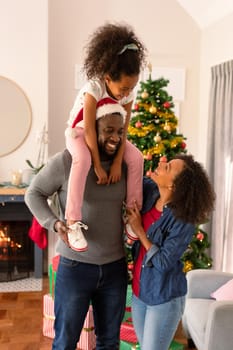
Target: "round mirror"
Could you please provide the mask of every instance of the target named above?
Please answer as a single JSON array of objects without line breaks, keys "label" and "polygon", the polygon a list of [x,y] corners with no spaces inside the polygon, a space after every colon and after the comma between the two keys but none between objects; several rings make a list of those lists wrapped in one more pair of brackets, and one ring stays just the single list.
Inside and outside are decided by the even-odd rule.
[{"label": "round mirror", "polygon": [[11,153],[21,146],[27,137],[29,133],[31,127],[32,119],[32,111],[30,103],[26,95],[22,89],[14,82],[4,77],[0,76],[0,116],[1,126],[0,149],[0,157],[7,155]]}]

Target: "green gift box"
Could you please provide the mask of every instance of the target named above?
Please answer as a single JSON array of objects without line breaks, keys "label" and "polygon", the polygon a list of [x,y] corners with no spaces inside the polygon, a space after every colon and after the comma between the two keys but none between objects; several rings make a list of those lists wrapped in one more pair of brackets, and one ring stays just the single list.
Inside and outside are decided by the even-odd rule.
[{"label": "green gift box", "polygon": [[53,270],[53,266],[51,263],[49,266],[49,293],[53,298],[54,296],[54,290],[56,279],[56,271]]},{"label": "green gift box", "polygon": [[178,341],[173,340],[169,348],[169,350],[184,350],[184,345],[180,343],[176,342]]},{"label": "green gift box", "polygon": [[128,342],[121,340],[120,343],[120,350],[140,350],[140,346],[137,342],[137,344]]},{"label": "green gift box", "polygon": [[[140,350],[140,346],[139,344],[131,343],[121,340],[120,343],[120,350]],[[184,345],[180,343],[176,342],[178,341],[173,340],[169,348],[169,350],[184,350]]]}]

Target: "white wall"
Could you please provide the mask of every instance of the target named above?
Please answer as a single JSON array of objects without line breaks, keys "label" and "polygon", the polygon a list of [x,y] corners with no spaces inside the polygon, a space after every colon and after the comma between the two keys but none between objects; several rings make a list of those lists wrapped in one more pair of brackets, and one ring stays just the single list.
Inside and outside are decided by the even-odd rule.
[{"label": "white wall", "polygon": [[29,136],[19,149],[12,153],[4,157],[0,157],[0,181],[10,181],[11,169],[23,169],[27,167],[25,160],[29,158],[34,163],[37,157],[37,145],[35,139],[36,134],[41,131],[42,127],[47,120],[48,116],[48,23],[48,17],[47,0],[0,0],[0,75],[8,78],[14,81],[23,89],[30,101],[32,108],[32,127]]},{"label": "white wall", "polygon": [[202,34],[201,50],[200,91],[200,107],[198,137],[199,150],[198,153],[204,164],[208,156],[206,152],[207,139],[208,123],[209,96],[210,84],[210,79],[211,67],[227,61],[233,59],[233,47],[232,43],[233,23],[233,13],[232,13],[220,21],[204,30]]},{"label": "white wall", "polygon": [[200,112],[199,97],[199,84],[201,32],[190,16],[189,17],[175,0],[131,0],[125,1],[101,0],[97,1],[87,0],[83,2],[76,0],[7,0],[0,0],[0,74],[14,80],[21,86],[28,96],[32,106],[33,114],[33,125],[29,136],[22,146],[15,152],[0,159],[0,181],[9,180],[11,168],[25,168],[25,158],[35,162],[37,155],[36,133],[40,130],[48,117],[49,137],[49,155],[53,154],[64,148],[64,134],[65,124],[77,92],[74,87],[74,69],[76,63],[81,64],[84,45],[95,28],[107,21],[125,21],[132,25],[139,37],[143,40],[149,51],[149,57],[153,65],[180,68],[186,68],[186,90],[185,101],[180,104],[180,130],[187,138],[188,151],[196,155],[204,154],[198,150],[199,130],[204,134],[203,119],[198,117]]}]

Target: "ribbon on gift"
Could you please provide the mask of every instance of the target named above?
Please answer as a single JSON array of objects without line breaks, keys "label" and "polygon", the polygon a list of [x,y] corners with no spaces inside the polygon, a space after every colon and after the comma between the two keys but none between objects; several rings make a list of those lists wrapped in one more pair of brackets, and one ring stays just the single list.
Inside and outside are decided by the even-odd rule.
[{"label": "ribbon on gift", "polygon": [[44,319],[53,320],[54,321],[55,320],[55,316],[52,316],[44,313],[43,315]]},{"label": "ribbon on gift", "polygon": [[87,332],[92,332],[94,329],[94,327],[87,328],[83,327],[85,328],[81,329]]}]

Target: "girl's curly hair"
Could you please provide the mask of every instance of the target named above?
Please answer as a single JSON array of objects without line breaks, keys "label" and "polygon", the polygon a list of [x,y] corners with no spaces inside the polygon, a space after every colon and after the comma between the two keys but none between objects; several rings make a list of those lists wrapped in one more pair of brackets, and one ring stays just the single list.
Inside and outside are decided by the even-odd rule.
[{"label": "girl's curly hair", "polygon": [[[121,75],[124,74],[130,76],[138,75],[145,62],[146,50],[142,42],[138,39],[133,30],[129,25],[115,24],[108,23],[99,27],[92,35],[86,47],[86,56],[85,56],[83,69],[85,72],[88,79],[103,79],[104,75],[108,74],[113,81],[120,80]],[[126,49],[123,53],[120,53],[124,46],[130,44],[135,44],[139,50]]]},{"label": "girl's curly hair", "polygon": [[215,197],[215,193],[208,176],[205,170],[201,164],[194,160],[193,155],[186,155],[182,154],[180,155],[176,155],[173,159],[182,159],[185,163],[185,167],[183,171],[175,178],[174,183],[174,191],[172,196],[172,200],[171,207],[175,216],[176,217],[186,222],[189,222],[195,224],[200,224],[204,223],[208,220],[210,215],[214,208]]}]

